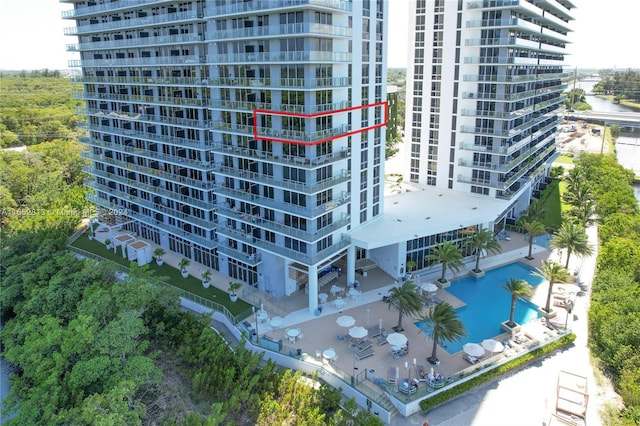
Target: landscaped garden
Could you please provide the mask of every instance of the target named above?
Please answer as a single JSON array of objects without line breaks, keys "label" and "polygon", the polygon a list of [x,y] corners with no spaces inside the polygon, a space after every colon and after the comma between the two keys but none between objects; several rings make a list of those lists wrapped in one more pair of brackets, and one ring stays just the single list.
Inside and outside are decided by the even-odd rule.
[{"label": "landscaped garden", "polygon": [[[159,266],[154,262],[144,265],[161,281],[179,289],[203,298],[211,302],[224,306],[236,319],[245,317],[251,314],[251,305],[243,300],[239,298],[236,303],[231,301],[228,293],[213,286],[209,286],[209,288],[203,288],[202,281],[199,277],[188,276],[187,278],[183,278],[180,270],[166,264]],[[112,261],[124,267],[129,268],[131,263],[128,259],[122,257],[122,255],[106,248],[105,244],[95,240],[90,240],[86,234],[82,234],[81,236],[71,243],[71,246],[93,254],[101,258]]]}]

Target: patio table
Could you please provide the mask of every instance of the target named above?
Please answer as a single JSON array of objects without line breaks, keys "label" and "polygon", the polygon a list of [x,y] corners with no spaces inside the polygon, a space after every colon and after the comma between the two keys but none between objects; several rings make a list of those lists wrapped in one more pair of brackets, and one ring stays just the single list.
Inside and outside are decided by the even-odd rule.
[{"label": "patio table", "polygon": [[321,304],[327,303],[326,302],[328,298],[328,294],[324,293],[319,293],[318,296],[318,298]]},{"label": "patio table", "polygon": [[323,359],[330,361],[331,361],[335,360],[336,356],[336,353],[334,349],[333,348],[329,348],[324,351],[322,355],[323,355]]},{"label": "patio table", "polygon": [[342,298],[338,297],[334,302],[336,308],[340,309],[344,308],[345,304],[345,302]]},{"label": "patio table", "polygon": [[295,343],[295,341],[297,337],[300,333],[300,329],[296,328],[292,328],[294,329],[290,329],[286,332],[288,339],[289,343]]}]

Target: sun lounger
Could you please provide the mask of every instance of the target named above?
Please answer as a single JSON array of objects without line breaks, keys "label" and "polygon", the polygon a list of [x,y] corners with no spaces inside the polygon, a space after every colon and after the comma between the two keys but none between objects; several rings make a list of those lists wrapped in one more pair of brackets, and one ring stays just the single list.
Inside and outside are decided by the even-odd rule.
[{"label": "sun lounger", "polygon": [[378,346],[380,346],[384,345],[388,343],[386,339],[386,332],[385,334],[381,334],[381,335],[377,337],[377,342]]},{"label": "sun lounger", "polygon": [[354,356],[357,360],[361,360],[370,356],[373,356],[375,352],[374,351],[372,347],[370,347],[366,349],[355,353]]},{"label": "sun lounger", "polygon": [[566,308],[573,304],[573,303],[570,299],[566,299],[554,298],[553,305],[556,306]]},{"label": "sun lounger", "polygon": [[467,354],[468,355],[464,355],[463,359],[467,361],[472,365],[477,363],[483,358],[481,357],[474,357]]}]

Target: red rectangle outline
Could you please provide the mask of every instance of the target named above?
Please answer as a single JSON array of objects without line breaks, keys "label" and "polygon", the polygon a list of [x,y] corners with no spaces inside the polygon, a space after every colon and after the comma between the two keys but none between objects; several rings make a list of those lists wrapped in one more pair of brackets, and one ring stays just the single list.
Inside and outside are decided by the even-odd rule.
[{"label": "red rectangle outline", "polygon": [[[311,114],[297,113],[291,113],[287,112],[258,109],[253,110],[253,135],[255,140],[267,140],[275,142],[298,144],[310,146],[325,142],[339,138],[348,136],[386,126],[388,123],[388,117],[389,113],[387,100],[376,103],[363,105]],[[384,122],[379,124],[374,125],[342,134],[337,135],[311,142],[304,142],[286,139],[276,138],[271,137],[259,136],[257,132],[257,118],[258,114],[266,114],[294,117],[313,118],[317,117],[347,112],[354,110],[375,107],[385,105]]]}]

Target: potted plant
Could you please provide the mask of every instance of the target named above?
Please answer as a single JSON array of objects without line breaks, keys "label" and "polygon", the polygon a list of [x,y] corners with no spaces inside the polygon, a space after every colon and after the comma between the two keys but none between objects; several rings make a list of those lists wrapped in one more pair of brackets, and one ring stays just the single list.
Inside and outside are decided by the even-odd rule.
[{"label": "potted plant", "polygon": [[163,262],[162,256],[167,253],[166,252],[162,247],[157,247],[156,249],[155,247],[153,254],[156,260],[157,265],[160,266],[162,265],[164,261]]},{"label": "potted plant", "polygon": [[190,260],[186,258],[184,258],[179,262],[178,266],[181,272],[183,278],[187,278],[189,275],[189,274],[186,268],[190,265]]},{"label": "potted plant", "polygon": [[106,240],[105,238],[104,244],[105,244],[107,249],[111,249],[111,244],[112,244],[111,240],[107,238]]},{"label": "potted plant", "polygon": [[501,323],[501,328],[504,330],[513,334],[517,333],[521,330],[521,326],[514,321],[514,317],[517,299],[521,297],[531,297],[533,290],[531,286],[524,280],[520,279],[511,278],[503,284],[502,288],[511,294],[510,315],[509,320]]},{"label": "potted plant", "polygon": [[206,270],[201,276],[203,288],[209,288],[210,284],[211,276],[212,274],[210,270]]},{"label": "potted plant", "polygon": [[242,283],[238,282],[236,282],[230,281],[228,287],[228,291],[230,295],[230,299],[232,302],[236,302],[238,298],[237,291],[238,290],[242,287]]}]

